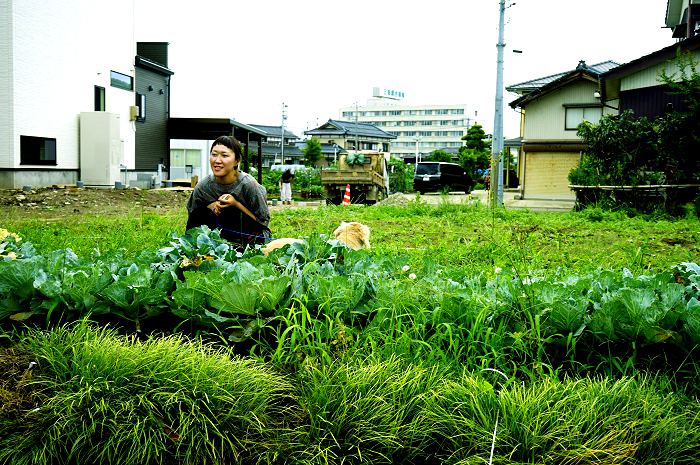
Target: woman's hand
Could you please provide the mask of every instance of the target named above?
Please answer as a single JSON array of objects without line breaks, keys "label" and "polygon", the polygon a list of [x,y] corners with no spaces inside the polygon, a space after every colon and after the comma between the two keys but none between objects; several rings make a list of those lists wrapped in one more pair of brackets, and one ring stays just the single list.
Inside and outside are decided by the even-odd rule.
[{"label": "woman's hand", "polygon": [[250,216],[255,219],[254,215],[242,204],[231,194],[224,194],[215,201],[207,206],[218,216],[224,208],[235,207],[239,209]]},{"label": "woman's hand", "polygon": [[233,195],[229,194],[224,194],[216,201],[209,204],[207,207],[213,211],[215,215],[219,215],[223,209],[232,206],[236,206],[236,204],[240,205],[240,203],[235,199]]},{"label": "woman's hand", "polygon": [[234,196],[230,194],[225,194],[220,197],[219,198],[216,203],[217,203],[220,209],[229,207],[234,206],[238,207],[241,203],[237,200],[236,200]]}]

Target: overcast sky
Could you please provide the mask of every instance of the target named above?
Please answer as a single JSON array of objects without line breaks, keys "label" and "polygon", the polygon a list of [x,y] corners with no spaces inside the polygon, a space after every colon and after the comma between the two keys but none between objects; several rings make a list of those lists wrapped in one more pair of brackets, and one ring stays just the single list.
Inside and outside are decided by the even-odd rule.
[{"label": "overcast sky", "polygon": [[[247,124],[281,125],[283,102],[288,105],[286,126],[303,138],[303,132],[339,115],[338,109],[358,102],[363,106],[376,86],[405,92],[405,104],[467,104],[469,117],[478,112],[477,121],[491,134],[494,122],[499,0],[433,0],[422,2],[391,0],[357,0],[342,2],[311,0],[288,1],[224,0],[135,0],[135,40],[169,42],[169,68],[173,71],[171,116],[232,118]],[[505,86],[574,69],[581,59],[592,65],[609,59],[623,64],[675,43],[669,29],[664,29],[667,0],[518,0],[506,10],[504,74]],[[519,115],[507,105],[517,97],[504,91],[504,136],[518,137]]]}]

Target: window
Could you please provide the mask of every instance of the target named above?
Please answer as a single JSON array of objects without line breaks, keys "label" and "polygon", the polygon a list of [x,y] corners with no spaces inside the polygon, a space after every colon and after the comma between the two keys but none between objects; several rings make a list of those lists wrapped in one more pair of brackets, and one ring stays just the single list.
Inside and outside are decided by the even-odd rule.
[{"label": "window", "polygon": [[439,124],[442,126],[449,125],[449,121],[447,120],[441,120]]},{"label": "window", "polygon": [[430,131],[421,131],[420,130],[419,135],[424,137],[428,137],[432,136],[432,132]]},{"label": "window", "polygon": [[106,111],[105,94],[105,88],[100,86],[94,86],[94,111]]},{"label": "window", "polygon": [[130,91],[133,90],[133,79],[132,77],[115,71],[111,71],[110,76],[110,85],[115,87]]},{"label": "window", "polygon": [[565,124],[565,130],[576,130],[579,124],[581,124],[584,120],[596,125],[602,117],[602,106],[595,107],[566,107]]},{"label": "window", "polygon": [[414,121],[405,121],[404,124],[404,126],[415,126],[416,122]]},{"label": "window", "polygon": [[446,109],[438,109],[437,111],[436,109],[436,114],[440,115],[444,115],[448,114],[448,110]]},{"label": "window", "polygon": [[453,109],[452,112],[452,114],[464,114],[464,109]]},{"label": "window", "polygon": [[137,121],[146,121],[146,95],[138,93],[136,95],[136,105],[139,109],[137,119]]},{"label": "window", "polygon": [[43,165],[56,165],[56,138],[49,138],[26,136],[20,136],[20,164]]},{"label": "window", "polygon": [[407,132],[403,132],[403,136],[414,136],[416,135],[416,131],[405,131]]},{"label": "window", "polygon": [[422,114],[427,115],[432,115],[433,113],[433,111],[431,110],[424,110]]},{"label": "window", "polygon": [[394,111],[389,111],[389,115],[392,116],[399,116],[401,115],[401,111],[399,110],[392,110]]},{"label": "window", "polygon": [[423,121],[421,121],[420,124],[422,126],[429,126],[433,125],[433,121],[427,120]]}]

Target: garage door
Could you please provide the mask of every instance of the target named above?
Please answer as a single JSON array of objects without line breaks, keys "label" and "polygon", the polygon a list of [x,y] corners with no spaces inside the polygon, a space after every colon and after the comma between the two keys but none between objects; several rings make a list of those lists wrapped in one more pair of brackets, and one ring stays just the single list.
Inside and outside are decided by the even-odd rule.
[{"label": "garage door", "polygon": [[575,199],[574,194],[568,187],[568,174],[571,169],[578,166],[579,152],[527,152],[525,159],[524,194],[524,198],[529,199],[537,198],[550,199]]}]

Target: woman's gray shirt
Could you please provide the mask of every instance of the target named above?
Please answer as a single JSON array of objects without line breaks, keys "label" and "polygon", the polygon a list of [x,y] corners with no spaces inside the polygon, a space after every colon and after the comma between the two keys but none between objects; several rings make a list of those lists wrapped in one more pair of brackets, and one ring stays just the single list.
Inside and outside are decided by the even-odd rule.
[{"label": "woman's gray shirt", "polygon": [[[266,190],[249,174],[241,171],[238,176],[235,182],[228,184],[219,184],[213,174],[208,176],[203,179],[196,185],[189,198],[186,207],[190,214],[194,209],[207,206],[225,194],[233,194],[236,199],[249,209],[263,228],[262,232],[264,237],[269,238],[273,237],[269,228],[270,215],[267,203]],[[237,208],[232,206],[227,208]]]}]

